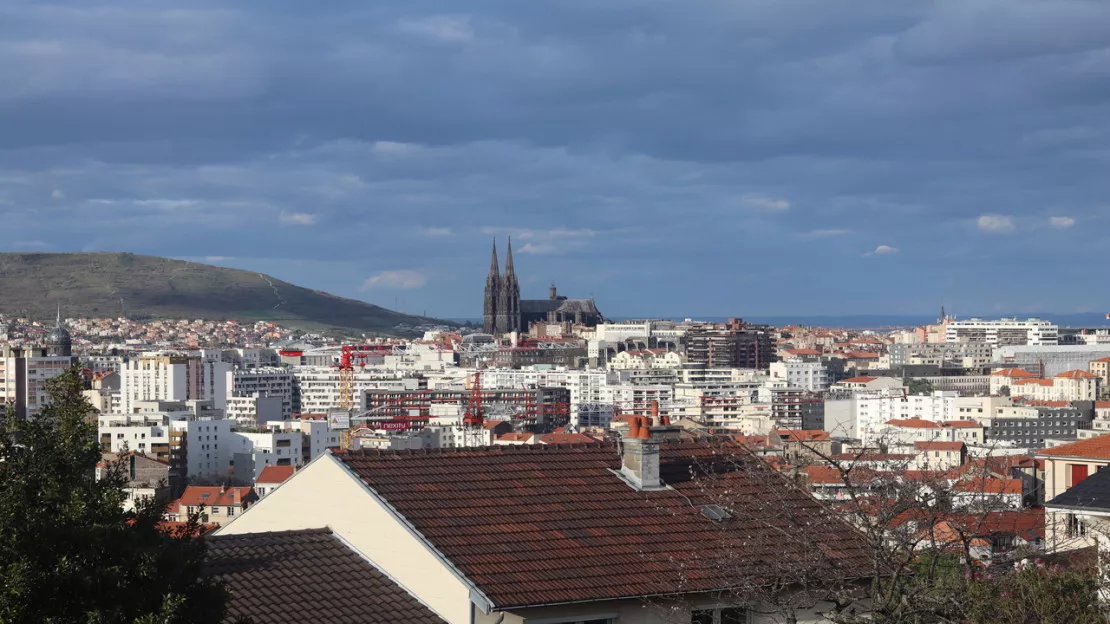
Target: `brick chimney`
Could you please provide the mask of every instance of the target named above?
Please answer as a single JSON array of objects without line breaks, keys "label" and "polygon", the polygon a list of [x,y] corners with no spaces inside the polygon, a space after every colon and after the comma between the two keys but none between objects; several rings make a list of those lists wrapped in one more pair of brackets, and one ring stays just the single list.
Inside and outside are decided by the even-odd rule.
[{"label": "brick chimney", "polygon": [[645,417],[635,417],[630,424],[629,430],[622,440],[622,463],[620,474],[629,484],[638,490],[648,490],[661,489],[665,487],[660,478],[660,469],[659,440],[652,440],[651,429]]}]

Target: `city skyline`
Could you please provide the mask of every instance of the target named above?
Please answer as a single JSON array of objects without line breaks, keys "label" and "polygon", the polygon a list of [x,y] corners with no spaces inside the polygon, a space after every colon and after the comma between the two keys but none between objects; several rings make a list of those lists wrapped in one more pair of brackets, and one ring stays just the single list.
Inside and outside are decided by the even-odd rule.
[{"label": "city skyline", "polygon": [[1110,6],[1095,3],[968,0],[898,4],[864,1],[845,7],[809,0],[780,3],[559,3],[548,6],[494,3],[337,3],[328,6],[192,3],[189,8],[116,0],[71,7],[12,2],[0,23],[0,73],[7,87],[0,97],[0,214],[6,225],[2,251],[125,251],[187,259],[262,272],[300,285],[437,317],[478,317],[490,236],[514,238],[522,297],[541,297],[552,281],[615,317],[824,314],[922,314],[940,307],[982,315],[1110,312],[1105,296],[1089,286],[1110,237],[1103,164],[1110,134],[1106,83]]}]

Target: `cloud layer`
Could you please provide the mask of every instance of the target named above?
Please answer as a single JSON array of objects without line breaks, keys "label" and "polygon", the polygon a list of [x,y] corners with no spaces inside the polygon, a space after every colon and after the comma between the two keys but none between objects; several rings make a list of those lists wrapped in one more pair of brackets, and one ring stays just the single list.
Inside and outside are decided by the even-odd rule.
[{"label": "cloud layer", "polygon": [[[238,3],[101,0],[68,5],[12,0],[0,8],[0,214],[9,251],[117,250],[205,258],[387,305],[401,289],[410,305],[444,316],[478,316],[491,238],[512,236],[526,296],[539,296],[551,280],[569,295],[594,296],[609,316],[732,315],[932,311],[941,300],[958,313],[1039,311],[1028,278],[1050,279],[1059,311],[1110,305],[1090,298],[1086,270],[1110,241],[1105,170],[1110,134],[1110,3],[1083,0],[938,0],[909,3],[860,0],[844,6],[824,0],[644,2],[431,2]],[[828,271],[863,271],[884,289],[847,293]]]}]

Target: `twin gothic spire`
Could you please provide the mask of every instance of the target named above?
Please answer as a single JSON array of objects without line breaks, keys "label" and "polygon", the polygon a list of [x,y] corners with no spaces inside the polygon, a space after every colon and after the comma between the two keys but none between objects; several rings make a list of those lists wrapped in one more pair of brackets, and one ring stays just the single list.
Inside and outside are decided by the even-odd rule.
[{"label": "twin gothic spire", "polygon": [[519,285],[515,272],[510,237],[506,251],[505,273],[501,275],[497,251],[496,241],[494,238],[491,256],[491,264],[486,284],[484,307],[484,331],[497,335],[521,330],[520,296]]}]

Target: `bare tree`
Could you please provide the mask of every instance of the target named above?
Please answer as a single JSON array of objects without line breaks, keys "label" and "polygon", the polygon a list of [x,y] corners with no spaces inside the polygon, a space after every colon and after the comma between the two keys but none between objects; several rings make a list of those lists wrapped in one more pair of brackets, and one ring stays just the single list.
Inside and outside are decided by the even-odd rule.
[{"label": "bare tree", "polygon": [[[746,609],[774,622],[793,623],[798,612],[820,613],[826,620],[840,624],[871,623],[955,624],[960,623],[1104,622],[1097,603],[1104,584],[1093,561],[1046,560],[1034,545],[1036,513],[1014,507],[1014,493],[997,487],[1012,475],[1006,472],[1009,460],[991,454],[950,470],[917,470],[912,456],[871,453],[834,456],[812,443],[805,453],[793,453],[791,465],[783,465],[782,458],[761,456],[729,439],[708,439],[709,452],[666,468],[674,475],[684,470],[695,489],[685,489],[689,505],[712,519],[719,550],[712,563],[723,570],[724,588],[710,596],[715,604]],[[655,600],[653,606],[668,611],[671,621],[690,622],[690,611],[699,603]],[[821,500],[800,493],[810,475],[834,476],[836,481],[820,492]],[[776,552],[742,539],[744,535],[781,535]],[[697,585],[680,574],[675,580],[676,596]],[[865,566],[844,552],[859,543],[866,558]],[[705,622],[722,624],[721,614]],[[779,486],[752,488],[752,484],[775,484]]]}]

